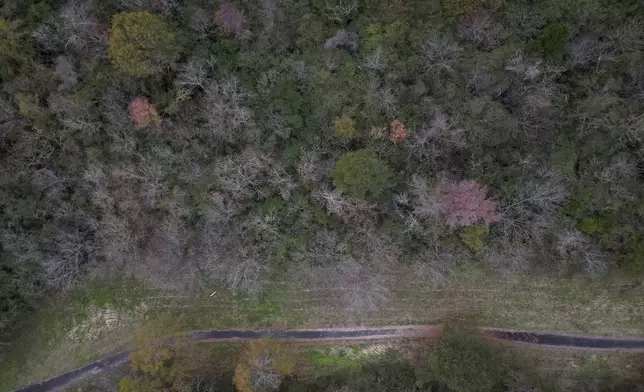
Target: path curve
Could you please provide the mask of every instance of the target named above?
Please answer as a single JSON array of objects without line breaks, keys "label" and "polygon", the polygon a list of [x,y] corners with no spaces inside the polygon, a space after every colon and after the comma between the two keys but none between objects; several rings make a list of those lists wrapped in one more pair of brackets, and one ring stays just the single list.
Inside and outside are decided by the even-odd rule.
[{"label": "path curve", "polygon": [[[366,341],[417,338],[436,340],[440,338],[442,331],[442,325],[413,325],[372,328],[333,328],[325,329],[227,330],[194,331],[188,333],[189,339],[194,342],[248,341],[263,338],[269,338],[277,340],[330,342],[337,341]],[[508,342],[551,347],[591,350],[644,350],[644,338],[630,338],[587,336],[533,332],[491,328],[478,328],[482,335],[486,338]],[[124,350],[69,372],[42,382],[22,387],[14,392],[57,392],[89,377],[114,368],[128,362],[131,350]]]}]

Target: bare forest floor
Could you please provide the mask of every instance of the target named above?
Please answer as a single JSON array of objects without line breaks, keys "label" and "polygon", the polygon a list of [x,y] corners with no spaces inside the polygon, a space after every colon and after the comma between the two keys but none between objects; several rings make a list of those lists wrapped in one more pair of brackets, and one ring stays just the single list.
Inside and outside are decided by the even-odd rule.
[{"label": "bare forest floor", "polygon": [[349,326],[378,326],[412,324],[435,324],[457,319],[469,319],[479,325],[541,331],[620,336],[644,335],[644,287],[616,281],[533,277],[529,279],[492,279],[473,274],[454,280],[443,287],[435,287],[422,280],[389,280],[390,294],[377,310],[358,313],[343,308],[341,291],[335,287],[295,289],[285,283],[275,283],[267,287],[261,300],[247,299],[220,287],[213,286],[197,295],[188,296],[172,292],[150,291],[133,282],[102,284],[86,289],[66,301],[54,304],[41,312],[38,319],[25,325],[15,344],[6,350],[4,363],[0,368],[0,391],[8,391],[22,385],[49,378],[126,347],[137,330],[143,326],[155,327],[164,333],[201,329],[248,328],[319,328]]}]

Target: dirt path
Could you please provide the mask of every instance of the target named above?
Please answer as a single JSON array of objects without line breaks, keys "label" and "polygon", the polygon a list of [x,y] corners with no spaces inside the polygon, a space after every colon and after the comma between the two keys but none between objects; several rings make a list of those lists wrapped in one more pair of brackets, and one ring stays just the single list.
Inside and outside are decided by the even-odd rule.
[{"label": "dirt path", "polygon": [[[352,342],[414,338],[436,340],[440,338],[442,331],[442,326],[436,325],[412,325],[375,328],[294,329],[274,330],[228,330],[196,331],[189,334],[191,340],[195,342],[213,342],[254,340],[262,338],[269,338],[279,340],[320,342],[329,341],[354,341]],[[644,350],[644,338],[619,338],[543,333],[487,328],[480,328],[481,334],[488,338],[502,341],[551,347],[592,350]],[[52,392],[59,391],[89,377],[108,370],[128,362],[130,350],[125,350],[43,382],[23,387],[15,392]]]},{"label": "dirt path", "polygon": [[494,339],[505,341],[549,347],[569,348],[599,350],[644,350],[644,338],[628,338],[606,337],[574,335],[546,333],[529,332],[501,329],[483,328],[481,332],[483,336]]}]

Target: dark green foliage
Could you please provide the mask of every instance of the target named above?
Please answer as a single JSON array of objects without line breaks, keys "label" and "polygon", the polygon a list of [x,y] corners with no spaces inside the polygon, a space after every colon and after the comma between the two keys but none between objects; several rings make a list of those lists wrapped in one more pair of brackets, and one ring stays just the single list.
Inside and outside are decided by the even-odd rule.
[{"label": "dark green foliage", "polygon": [[566,45],[569,39],[571,32],[571,27],[569,24],[561,22],[553,22],[555,23],[550,23],[545,26],[539,38],[540,46],[542,55],[547,58],[552,58],[556,59],[561,57],[564,53]]},{"label": "dark green foliage", "polygon": [[2,254],[0,256],[0,331],[4,330],[10,326],[20,314],[34,305],[39,293],[37,270],[33,270],[33,266],[16,264],[9,259],[10,255]]},{"label": "dark green foliage", "polygon": [[336,164],[332,174],[335,185],[340,189],[356,197],[374,199],[378,197],[389,183],[393,176],[392,170],[382,163],[374,151],[366,149],[360,150],[343,154]]},{"label": "dark green foliage", "polygon": [[476,335],[459,332],[449,332],[441,338],[439,342],[432,350],[429,363],[432,374],[441,382],[447,385],[456,392],[490,392],[500,390],[505,378],[505,368],[502,358],[498,349],[487,344]]},{"label": "dark green foliage", "polygon": [[620,261],[619,265],[621,269],[629,275],[635,277],[644,277],[644,240],[640,240],[629,247],[626,253]]}]

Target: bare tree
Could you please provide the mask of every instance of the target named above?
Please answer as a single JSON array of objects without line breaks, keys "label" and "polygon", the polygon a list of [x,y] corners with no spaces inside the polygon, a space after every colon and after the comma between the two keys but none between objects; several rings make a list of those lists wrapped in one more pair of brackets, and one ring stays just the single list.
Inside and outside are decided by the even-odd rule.
[{"label": "bare tree", "polygon": [[[631,116],[624,119],[621,128],[622,132],[619,136],[619,140],[622,144],[626,145],[633,144],[640,144],[644,139],[644,115],[640,115],[638,116]],[[644,100],[644,81],[643,79],[642,88],[642,97]]]},{"label": "bare tree", "polygon": [[546,23],[546,18],[539,12],[535,10],[530,10],[520,9],[519,11],[515,12],[510,15],[514,21],[515,24],[520,35],[526,38],[530,38],[536,36],[541,30]]},{"label": "bare tree", "polygon": [[583,67],[595,64],[597,69],[602,62],[616,62],[618,57],[615,46],[612,40],[605,39],[590,35],[583,35],[572,40],[567,46],[568,59],[571,67]]},{"label": "bare tree", "polygon": [[623,23],[617,24],[606,33],[606,40],[608,41],[608,45],[613,47],[616,54],[621,56],[622,55],[639,51],[644,47],[644,39],[642,36],[642,31],[644,27],[644,18],[640,16],[626,19]]},{"label": "bare tree", "polygon": [[200,376],[192,377],[190,388],[190,392],[216,392],[218,387],[217,383],[213,381],[210,381]]},{"label": "bare tree", "polygon": [[471,94],[476,95],[482,94],[492,87],[495,81],[493,76],[491,72],[487,69],[479,66],[475,66],[470,72],[467,81],[467,87]]},{"label": "bare tree", "polygon": [[336,215],[347,221],[368,221],[374,218],[373,211],[374,206],[364,200],[351,197],[343,194],[340,190],[336,189],[331,190],[324,188],[314,191],[313,198],[324,203],[325,206],[329,213]]},{"label": "bare tree", "polygon": [[373,71],[379,72],[385,70],[387,67],[387,56],[384,52],[382,46],[377,46],[374,52],[366,56],[363,61],[363,67]]},{"label": "bare tree", "polygon": [[210,14],[206,10],[196,7],[192,9],[189,26],[197,35],[198,39],[204,39],[208,38],[214,29],[214,20]]},{"label": "bare tree", "polygon": [[197,59],[191,59],[186,63],[179,65],[179,72],[175,84],[178,86],[191,88],[198,87],[204,91],[207,80],[208,68],[212,68],[216,60],[212,60],[209,64],[205,61]]},{"label": "bare tree", "polygon": [[633,181],[637,175],[637,163],[629,160],[627,157],[622,156],[618,156],[607,166],[600,172],[595,173],[595,177],[599,179],[600,183],[606,185],[610,194],[610,198],[615,199],[630,200],[634,200],[635,196],[632,190]]},{"label": "bare tree", "polygon": [[396,93],[392,88],[385,86],[381,88],[380,81],[372,80],[367,87],[367,90],[365,94],[365,102],[370,111],[374,111],[387,116],[393,116],[397,109],[397,98]]},{"label": "bare tree", "polygon": [[44,261],[44,265],[47,285],[62,290],[68,290],[74,287],[79,281],[82,276],[87,272],[87,268],[95,261],[95,246],[91,237],[91,233],[81,231],[80,227],[69,231],[57,230],[52,239],[55,249]]},{"label": "bare tree", "polygon": [[128,110],[128,106],[130,102],[120,91],[114,90],[108,90],[103,96],[100,101],[101,114],[104,121],[108,124],[115,130],[119,130],[128,129],[130,126],[130,120]]},{"label": "bare tree", "polygon": [[489,250],[484,254],[484,262],[487,267],[503,275],[514,277],[520,276],[534,268],[535,259],[533,250],[520,243],[508,242],[504,241],[499,244],[498,248]]},{"label": "bare tree", "polygon": [[425,40],[424,50],[425,60],[425,67],[427,70],[439,72],[445,70],[445,71],[454,72],[456,64],[462,53],[463,49],[460,47],[448,37],[443,35],[432,35]]},{"label": "bare tree", "polygon": [[278,191],[283,199],[288,199],[295,186],[295,184],[291,178],[278,163],[265,154],[259,151],[251,149],[247,149],[240,154],[234,157],[228,157],[221,159],[214,168],[216,180],[221,189],[231,195],[233,198],[238,200],[250,197],[254,195],[266,195],[268,191]]},{"label": "bare tree", "polygon": [[125,218],[111,214],[106,214],[99,224],[98,233],[101,254],[109,261],[107,268],[119,268],[128,264],[136,264],[140,262],[141,258],[139,247],[141,243],[143,235]]},{"label": "bare tree", "polygon": [[441,202],[439,193],[435,192],[435,187],[433,187],[425,180],[417,176],[412,179],[412,193],[414,196],[414,214],[424,219],[438,220],[445,211]]},{"label": "bare tree", "polygon": [[609,272],[611,264],[605,252],[601,251],[598,247],[594,246],[589,249],[583,254],[583,268],[585,273],[592,277],[604,276]]},{"label": "bare tree", "polygon": [[456,270],[461,263],[468,258],[468,255],[463,254],[453,249],[446,249],[438,245],[436,245],[422,254],[413,266],[414,276],[429,282],[434,287],[438,288],[443,287],[451,281],[455,277]]},{"label": "bare tree", "polygon": [[459,26],[458,31],[460,37],[472,43],[482,50],[489,50],[495,46],[500,42],[502,31],[502,25],[496,21],[491,13],[483,9],[480,9],[470,14]]},{"label": "bare tree", "polygon": [[341,240],[335,232],[325,229],[323,229],[316,232],[315,236],[310,246],[309,252],[306,256],[310,259],[306,262],[311,262],[315,265],[326,266],[331,265],[344,258],[348,251],[348,247],[346,243]]},{"label": "bare tree", "polygon": [[32,35],[40,45],[49,50],[55,50],[60,47],[65,50],[70,50],[77,51],[84,50],[93,45],[104,46],[107,42],[107,31],[98,22],[95,16],[91,14],[91,9],[88,2],[80,0],[70,0],[67,4],[62,7],[58,15],[50,21],[38,26]]},{"label": "bare tree", "polygon": [[250,364],[251,366],[250,383],[252,386],[254,391],[268,391],[277,390],[281,383],[281,376],[274,368],[272,364],[274,360],[268,355],[262,355],[255,358],[253,358]]},{"label": "bare tree", "polygon": [[419,158],[431,162],[435,162],[439,157],[451,155],[453,151],[466,147],[465,136],[465,130],[456,125],[456,120],[447,115],[444,111],[437,109],[429,120],[423,124],[419,130],[412,135],[410,146],[410,152]]},{"label": "bare tree", "polygon": [[556,234],[556,239],[555,248],[560,258],[560,263],[565,263],[561,266],[566,273],[572,267],[578,266],[588,275],[592,277],[603,276],[609,271],[611,264],[608,255],[589,239],[576,229],[572,230],[566,230]]},{"label": "bare tree", "polygon": [[388,300],[390,296],[389,291],[382,276],[372,268],[352,260],[347,260],[336,265],[331,273],[335,282],[338,286],[341,302],[347,312],[352,313],[358,313],[378,310],[380,304]]},{"label": "bare tree", "polygon": [[226,277],[226,282],[232,289],[241,291],[250,297],[255,298],[259,297],[263,289],[268,268],[261,263],[260,257],[256,250],[241,248],[236,256],[239,259],[227,268]]},{"label": "bare tree", "polygon": [[326,10],[331,20],[337,22],[343,23],[350,16],[353,11],[357,9],[358,5],[358,0],[326,0]]},{"label": "bare tree", "polygon": [[537,179],[528,182],[524,187],[519,198],[502,209],[503,219],[500,224],[502,231],[507,238],[513,238],[518,241],[523,241],[527,243],[538,243],[542,241],[545,234],[552,225],[552,215],[561,205],[568,195],[568,191],[561,177],[554,171],[542,170]]},{"label": "bare tree", "polygon": [[48,100],[49,106],[52,112],[56,114],[59,120],[66,129],[72,131],[80,132],[87,135],[96,135],[101,128],[101,124],[87,105],[87,102],[81,102],[60,94],[51,94]]},{"label": "bare tree", "polygon": [[250,109],[245,106],[245,102],[252,95],[240,85],[239,80],[235,77],[230,77],[220,82],[212,82],[206,86],[205,95],[201,103],[201,115],[211,136],[218,140],[231,143],[239,139],[244,128],[244,126],[250,122],[252,117]]},{"label": "bare tree", "polygon": [[180,2],[177,0],[120,0],[119,7],[122,11],[131,12],[143,11],[160,12],[167,16],[169,16],[180,7]]},{"label": "bare tree", "polygon": [[122,166],[112,172],[113,178],[123,181],[127,181],[138,189],[138,195],[151,207],[155,206],[168,191],[168,185],[165,179],[166,175],[165,168],[159,158],[149,155],[139,157],[138,164],[134,165],[131,164]]},{"label": "bare tree", "polygon": [[508,71],[512,72],[523,79],[523,80],[534,81],[540,78],[550,81],[554,80],[559,75],[567,69],[550,63],[545,63],[541,60],[527,59],[522,52],[516,52],[512,57],[508,59],[505,69]]}]

